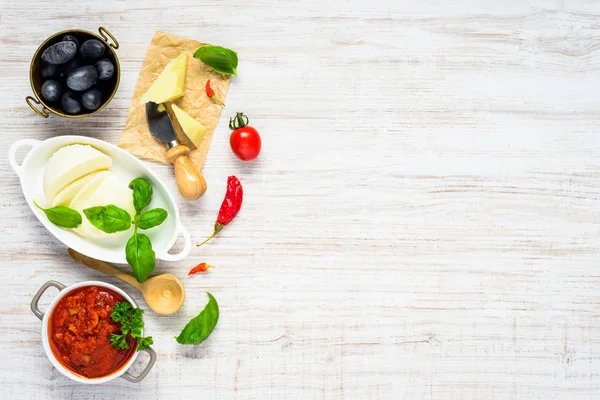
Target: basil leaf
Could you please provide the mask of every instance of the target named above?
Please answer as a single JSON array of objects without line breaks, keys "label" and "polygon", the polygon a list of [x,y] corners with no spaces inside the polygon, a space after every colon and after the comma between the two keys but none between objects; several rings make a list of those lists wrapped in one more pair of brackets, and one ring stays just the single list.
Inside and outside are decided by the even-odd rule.
[{"label": "basil leaf", "polygon": [[113,233],[126,230],[130,228],[132,219],[128,212],[114,205],[110,204],[105,206],[97,206],[88,208],[83,210],[89,222],[95,227],[107,233]]},{"label": "basil leaf", "polygon": [[135,233],[128,241],[126,245],[126,260],[132,267],[133,272],[138,282],[142,283],[147,279],[155,267],[155,256],[150,239],[146,235]]},{"label": "basil leaf", "polygon": [[189,321],[180,334],[176,339],[179,344],[199,344],[209,337],[218,322],[219,314],[219,310],[217,302],[211,293],[207,293],[209,297],[209,301],[202,312],[196,317]]},{"label": "basil leaf", "polygon": [[141,213],[144,208],[149,205],[152,199],[153,190],[151,186],[146,179],[142,178],[137,178],[129,183],[129,188],[133,190],[133,201],[135,209],[137,214]]},{"label": "basil leaf", "polygon": [[36,201],[32,200],[35,206],[44,212],[49,221],[58,226],[65,228],[75,228],[79,226],[82,222],[82,218],[81,214],[77,211],[73,209],[63,206],[59,206],[45,209],[38,205]]},{"label": "basil leaf", "polygon": [[164,222],[168,215],[167,211],[161,208],[155,208],[136,216],[136,224],[138,228],[143,229],[149,229],[160,225]]},{"label": "basil leaf", "polygon": [[216,72],[220,74],[230,74],[237,75],[238,58],[236,53],[229,49],[218,46],[203,46],[198,48],[194,54],[194,58],[198,59],[212,68]]}]

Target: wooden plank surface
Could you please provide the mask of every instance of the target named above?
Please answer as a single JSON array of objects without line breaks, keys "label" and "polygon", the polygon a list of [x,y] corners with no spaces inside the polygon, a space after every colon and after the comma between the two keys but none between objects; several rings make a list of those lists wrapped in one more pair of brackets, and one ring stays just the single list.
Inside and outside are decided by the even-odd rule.
[{"label": "wooden plank surface", "polygon": [[[99,387],[76,385],[52,368],[41,347],[40,322],[29,311],[29,300],[41,284],[52,278],[68,284],[90,279],[114,280],[76,265],[27,208],[18,181],[4,157],[0,164],[1,185],[0,233],[3,294],[0,298],[0,399],[206,398],[210,399],[600,399],[599,293],[600,101],[600,2],[591,0],[421,1],[392,0],[272,1],[27,1],[0,0],[0,118],[3,149],[22,137],[42,139],[62,134],[82,134],[116,143],[127,114],[136,79],[147,45],[157,29],[232,48],[240,53],[239,77],[235,77],[203,171],[210,189],[198,202],[179,201],[182,220],[197,241],[209,234],[230,173],[239,176],[245,187],[245,204],[236,221],[216,239],[180,263],[160,263],[156,272],[172,272],[184,281],[188,294],[184,309],[169,318],[147,314],[147,332],[154,337],[159,362],[140,385],[118,380]],[[102,24],[118,38],[123,81],[113,102],[97,116],[75,121],[38,118],[25,104],[30,58],[40,42],[56,31],[71,28],[94,30]],[[257,162],[240,163],[229,150],[227,120],[237,110],[246,112],[263,136],[263,150]],[[213,293],[221,306],[221,319],[211,338],[199,346],[179,346],[172,338],[204,306],[206,290]],[[207,275],[186,278],[186,270],[202,260],[218,266]],[[152,164],[152,168],[176,190],[169,167]]]}]

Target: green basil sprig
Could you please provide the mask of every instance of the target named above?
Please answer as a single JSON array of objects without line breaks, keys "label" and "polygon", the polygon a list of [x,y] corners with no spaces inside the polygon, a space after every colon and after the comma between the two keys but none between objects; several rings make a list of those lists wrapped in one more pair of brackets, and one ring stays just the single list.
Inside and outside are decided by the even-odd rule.
[{"label": "green basil sprig", "polygon": [[136,212],[138,214],[146,207],[150,204],[153,194],[153,190],[151,186],[146,179],[142,178],[136,178],[129,183],[129,188],[133,190],[133,201]]},{"label": "green basil sprig", "polygon": [[213,46],[209,45],[205,46],[199,47],[194,54],[194,58],[198,59],[212,68],[216,72],[220,74],[230,74],[237,75],[238,59],[237,54],[231,50],[220,46]]},{"label": "green basil sprig", "polygon": [[134,275],[138,282],[142,283],[147,279],[155,267],[155,252],[153,251],[151,241],[146,235],[135,232],[132,237],[128,241],[126,247],[126,257],[127,261],[132,267]]},{"label": "green basil sprig", "polygon": [[208,338],[214,329],[218,321],[219,315],[219,310],[217,302],[211,293],[206,293],[209,297],[209,301],[202,312],[196,317],[189,321],[180,334],[176,339],[179,344],[194,344],[196,345],[202,343],[207,338]]},{"label": "green basil sprig", "polygon": [[129,213],[125,210],[114,205],[110,204],[105,206],[95,206],[82,210],[91,224],[98,229],[106,233],[113,233],[121,231],[128,230],[131,226],[132,219]]},{"label": "green basil sprig", "polygon": [[138,229],[148,229],[162,224],[167,217],[167,211],[161,208],[157,208],[144,212],[141,211],[151,203],[153,191],[149,182],[143,178],[136,178],[128,185],[133,191],[133,198],[136,215],[134,221],[135,226],[133,235],[128,241],[126,247],[126,259],[131,266],[134,274],[138,282],[142,283],[147,279],[155,267],[155,254],[149,237],[144,234],[138,233]]},{"label": "green basil sprig", "polygon": [[146,230],[158,226],[164,222],[168,215],[167,211],[161,208],[155,208],[137,215],[135,222],[138,228]]},{"label": "green basil sprig", "polygon": [[65,228],[75,228],[79,226],[82,222],[82,218],[81,214],[77,211],[68,207],[63,206],[59,206],[46,209],[39,206],[35,200],[33,200],[34,205],[44,212],[49,221],[58,226]]}]

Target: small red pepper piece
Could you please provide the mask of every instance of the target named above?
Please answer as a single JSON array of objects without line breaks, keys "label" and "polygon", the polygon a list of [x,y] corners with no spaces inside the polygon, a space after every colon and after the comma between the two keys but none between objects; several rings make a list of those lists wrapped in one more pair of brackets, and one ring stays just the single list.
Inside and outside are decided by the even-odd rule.
[{"label": "small red pepper piece", "polygon": [[205,87],[206,93],[209,98],[211,98],[211,99],[224,107],[225,107],[225,104],[217,98],[213,89],[211,88],[210,83],[210,79],[209,79],[206,84]]},{"label": "small red pepper piece", "polygon": [[204,244],[214,237],[227,225],[233,220],[238,213],[241,207],[243,198],[243,189],[241,184],[237,177],[229,175],[227,183],[227,190],[219,212],[217,220],[214,226],[214,231],[212,235],[203,242],[196,246],[200,246]]},{"label": "small red pepper piece", "polygon": [[206,272],[209,268],[213,268],[215,267],[211,265],[206,263],[200,263],[189,271],[188,276],[198,273],[202,272]]}]

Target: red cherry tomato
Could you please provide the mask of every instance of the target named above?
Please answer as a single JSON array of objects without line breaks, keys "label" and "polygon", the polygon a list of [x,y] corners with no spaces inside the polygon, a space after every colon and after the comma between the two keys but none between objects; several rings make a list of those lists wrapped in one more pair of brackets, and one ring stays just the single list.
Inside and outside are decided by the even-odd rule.
[{"label": "red cherry tomato", "polygon": [[230,137],[230,145],[235,155],[242,160],[246,161],[255,159],[259,155],[261,148],[261,139],[259,133],[252,126],[247,126],[240,128],[233,131]]},{"label": "red cherry tomato", "polygon": [[230,146],[235,155],[242,160],[247,161],[255,159],[259,155],[261,148],[261,139],[258,131],[254,128],[248,125],[248,118],[242,113],[237,113],[235,119],[231,117],[229,126],[233,131],[230,137]]}]

